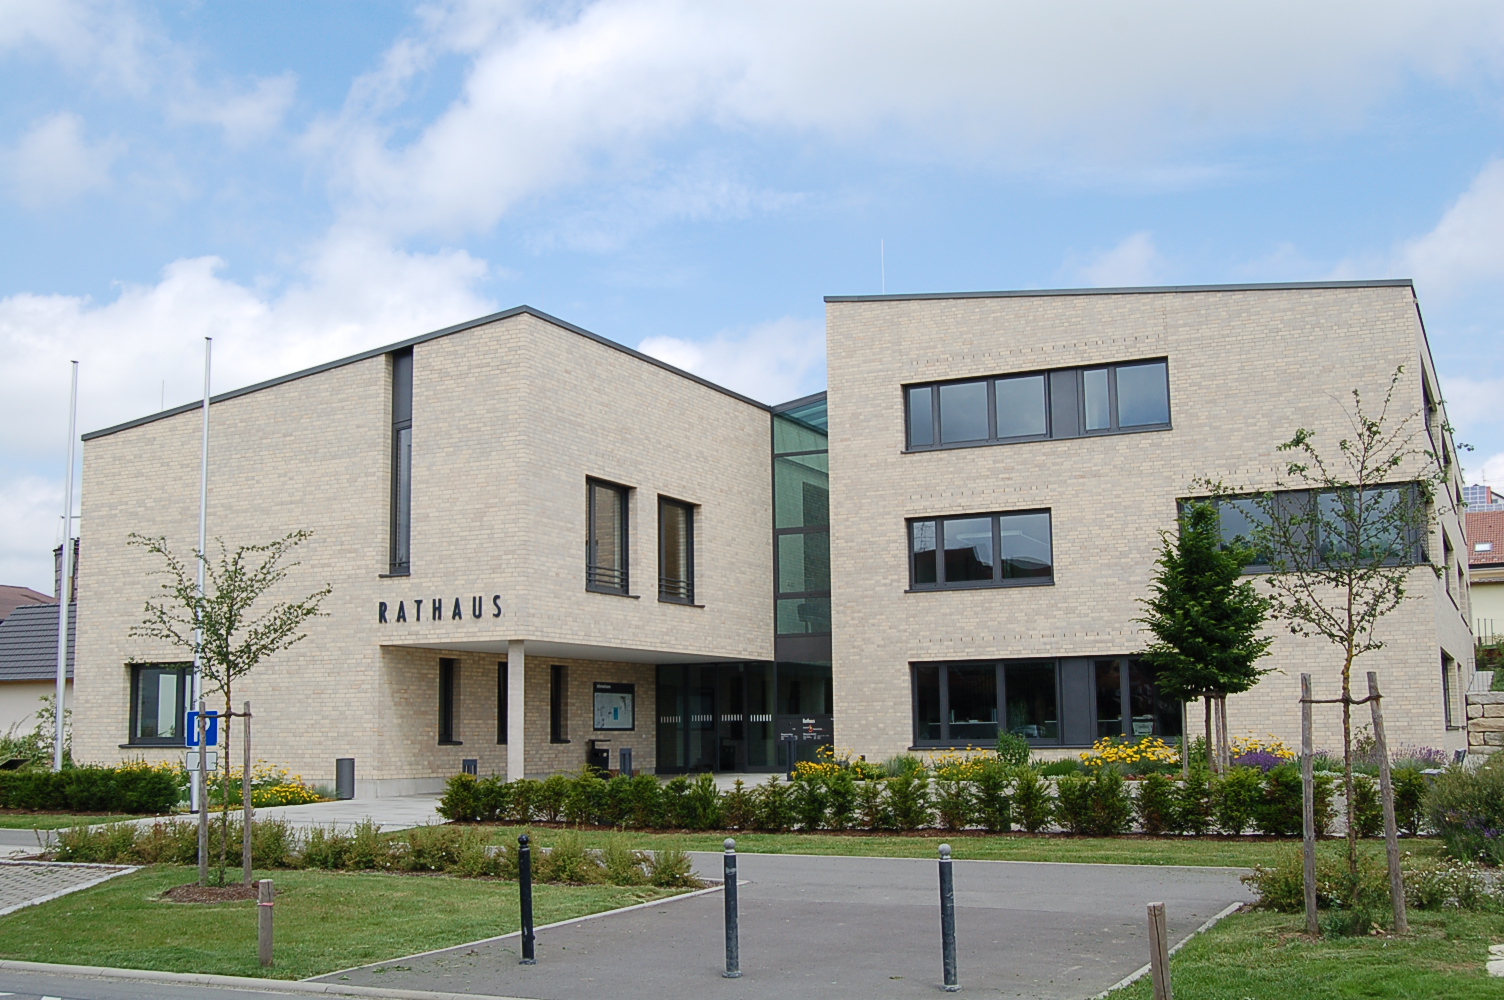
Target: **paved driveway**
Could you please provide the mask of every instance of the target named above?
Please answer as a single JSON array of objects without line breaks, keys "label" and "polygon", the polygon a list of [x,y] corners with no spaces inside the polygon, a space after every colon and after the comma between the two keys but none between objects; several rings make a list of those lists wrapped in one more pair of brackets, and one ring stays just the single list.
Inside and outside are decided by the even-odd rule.
[{"label": "paved driveway", "polygon": [[[741,980],[723,980],[723,899],[718,892],[547,929],[539,934],[537,966],[519,966],[516,936],[322,978],[329,981],[394,988],[471,992],[562,1000],[652,1000],[683,996],[769,1000],[805,998],[933,997],[941,978],[937,873],[935,861],[741,854]],[[1252,898],[1233,869],[957,861],[955,867],[959,974],[967,996],[1088,998],[1134,972],[1147,962],[1145,904],[1165,901],[1172,941],[1180,941],[1216,913]],[[720,874],[720,855],[696,855],[696,864],[707,876]]]}]

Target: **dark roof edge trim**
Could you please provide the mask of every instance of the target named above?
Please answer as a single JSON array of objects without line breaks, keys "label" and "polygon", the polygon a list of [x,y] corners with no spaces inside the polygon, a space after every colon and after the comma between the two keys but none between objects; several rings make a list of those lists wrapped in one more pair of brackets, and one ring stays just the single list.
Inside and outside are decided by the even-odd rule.
[{"label": "dark roof edge trim", "polygon": [[827,394],[827,390],[822,390],[815,393],[787,402],[771,406],[770,409],[773,413],[778,414],[810,404],[825,398]]},{"label": "dark roof edge trim", "polygon": [[[765,411],[771,410],[768,405],[724,387],[617,342],[526,305],[522,305],[421,335],[223,393],[211,396],[211,403],[218,403],[351,364],[377,357],[421,343],[522,315],[529,315]],[[83,434],[80,439],[87,441],[184,413],[199,410],[203,405],[201,400]]]},{"label": "dark roof edge trim", "polygon": [[1188,285],[988,291],[972,292],[859,295],[829,295],[823,299],[827,303],[1029,297],[1185,293],[1243,291],[1393,287],[1413,287],[1412,278],[1364,280]]}]

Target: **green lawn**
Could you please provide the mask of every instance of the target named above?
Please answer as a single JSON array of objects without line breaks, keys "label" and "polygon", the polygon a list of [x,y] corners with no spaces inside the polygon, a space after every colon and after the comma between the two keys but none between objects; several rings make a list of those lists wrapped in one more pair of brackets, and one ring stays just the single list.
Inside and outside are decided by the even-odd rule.
[{"label": "green lawn", "polygon": [[0,810],[0,829],[31,829],[50,830],[63,829],[76,826],[118,822],[143,818],[137,815],[109,814],[77,814]]},{"label": "green lawn", "polygon": [[[1251,867],[1255,864],[1271,864],[1278,853],[1300,842],[1262,838],[1189,838],[1029,836],[1021,834],[993,835],[973,833],[947,834],[925,831],[923,835],[863,835],[776,833],[734,833],[738,853],[838,855],[873,857],[936,858],[939,844],[951,843],[956,859],[1166,865]],[[619,837],[632,849],[680,848],[685,850],[721,852],[726,833],[614,831],[585,829],[579,832],[588,847],[601,847],[609,838]],[[556,828],[491,827],[494,842],[516,843],[517,834],[528,832],[536,843],[547,847],[559,833]],[[1440,841],[1424,838],[1402,840],[1403,848],[1422,858],[1440,855]],[[1345,840],[1329,840],[1318,843],[1319,853],[1339,855],[1345,850]]]},{"label": "green lawn", "polygon": [[[1171,959],[1174,996],[1204,1000],[1422,1000],[1480,1000],[1504,997],[1504,982],[1487,976],[1484,969],[1489,944],[1504,942],[1504,914],[1410,912],[1412,932],[1408,938],[1327,938],[1314,942],[1304,938],[1301,914],[1236,913],[1196,938]],[[1148,977],[1111,995],[1112,1000],[1148,1000],[1153,994]]]},{"label": "green lawn", "polygon": [[[195,880],[193,868],[161,866],[122,876],[92,888],[0,918],[0,957],[44,962],[297,979],[515,931],[520,928],[517,883],[435,876],[299,871],[269,871],[276,884],[276,968],[264,971],[257,963],[256,903],[180,904],[157,899],[163,891]],[[580,887],[539,884],[534,886],[535,921],[538,925],[673,895],[673,890],[603,886]]]}]

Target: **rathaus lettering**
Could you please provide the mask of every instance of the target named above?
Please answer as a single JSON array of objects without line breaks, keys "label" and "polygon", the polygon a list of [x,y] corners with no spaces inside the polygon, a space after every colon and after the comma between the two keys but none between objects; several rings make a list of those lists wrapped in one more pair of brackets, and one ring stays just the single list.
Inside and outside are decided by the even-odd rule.
[{"label": "rathaus lettering", "polygon": [[430,621],[461,621],[468,617],[475,620],[485,617],[498,618],[502,616],[501,595],[491,595],[489,606],[483,596],[469,597],[467,617],[465,600],[457,597],[449,601],[443,598],[422,598],[411,601],[411,618],[409,618],[409,602],[398,600],[394,611],[388,601],[379,601],[377,611],[379,624],[415,622],[424,621],[425,611]]}]

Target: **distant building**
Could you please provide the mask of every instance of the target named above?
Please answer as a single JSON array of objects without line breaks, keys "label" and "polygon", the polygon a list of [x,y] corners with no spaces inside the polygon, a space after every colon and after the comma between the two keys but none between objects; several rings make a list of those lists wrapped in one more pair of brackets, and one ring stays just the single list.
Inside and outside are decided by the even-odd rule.
[{"label": "distant building", "polygon": [[1504,511],[1504,493],[1485,485],[1468,485],[1463,488],[1463,500],[1468,510],[1474,512]]},{"label": "distant building", "polygon": [[[1470,578],[1470,599],[1475,634],[1480,642],[1488,643],[1504,639],[1504,504],[1494,503],[1477,507],[1469,506],[1465,516],[1465,529]],[[1494,492],[1493,499],[1504,499],[1500,494]]]},{"label": "distant building", "polygon": [[41,593],[24,586],[0,585],[0,624],[18,608],[26,606],[55,604],[57,599]]},{"label": "distant building", "polygon": [[[58,596],[49,596],[23,586],[0,585],[0,733],[29,731],[35,727],[40,697],[55,695],[58,623],[57,610]],[[74,601],[70,608],[70,630],[67,666],[68,687],[65,693],[65,702],[71,701],[74,643],[77,621],[78,540],[75,538],[71,594]],[[55,591],[61,590],[62,570],[62,548],[60,544],[53,552],[55,565],[54,581]]]}]

